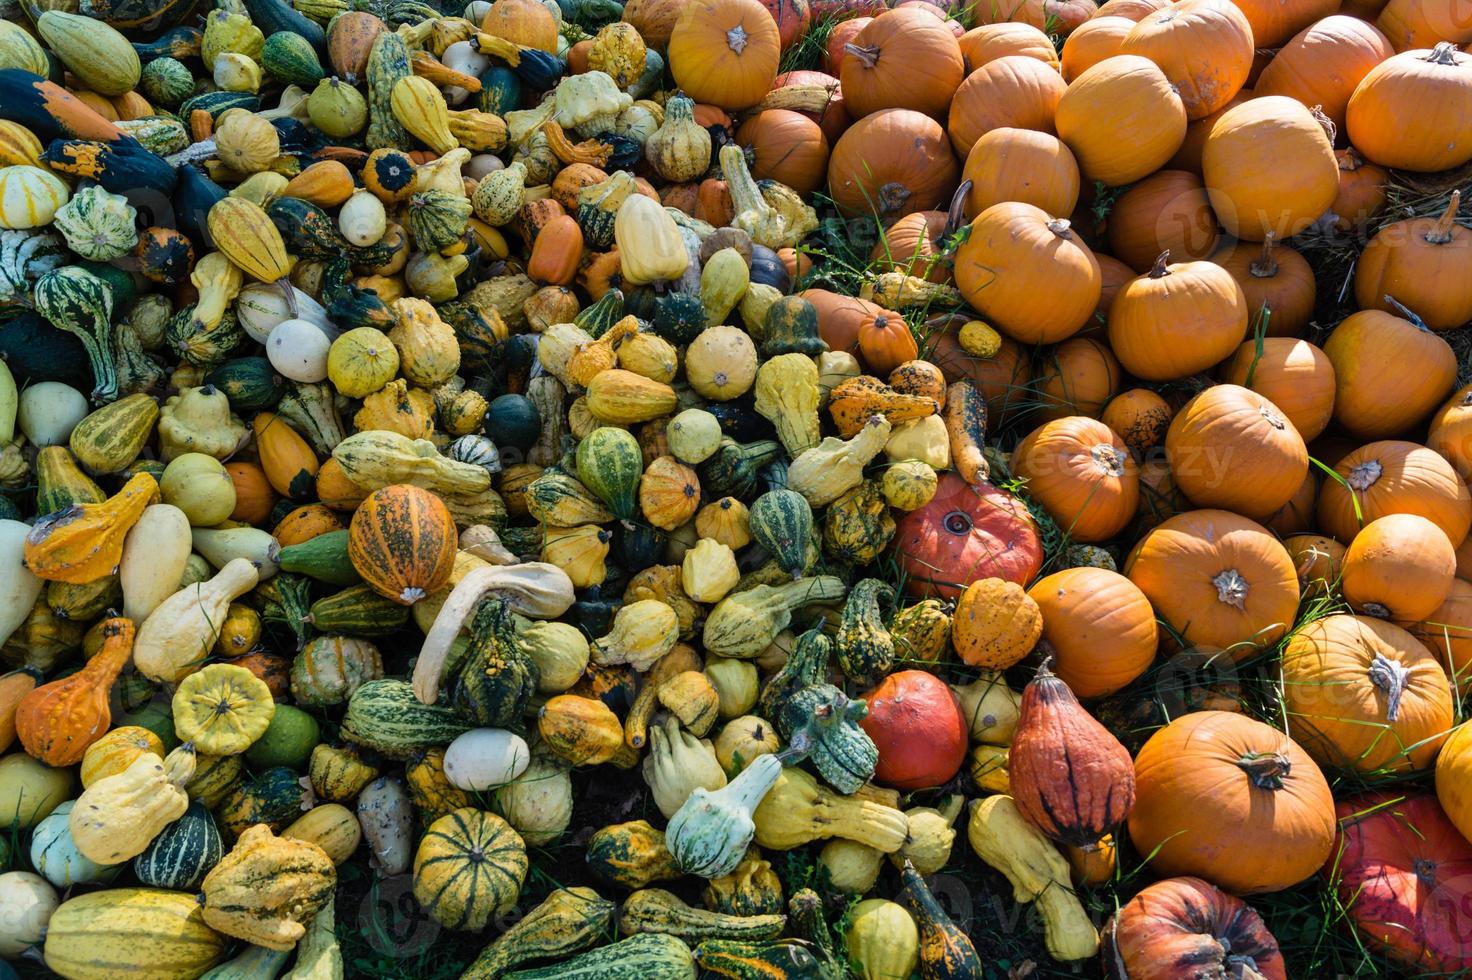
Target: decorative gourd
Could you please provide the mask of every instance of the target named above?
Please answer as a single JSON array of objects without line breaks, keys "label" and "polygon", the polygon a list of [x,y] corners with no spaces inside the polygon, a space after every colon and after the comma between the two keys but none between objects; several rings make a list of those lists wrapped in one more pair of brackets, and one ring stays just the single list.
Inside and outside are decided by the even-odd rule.
[{"label": "decorative gourd", "polygon": [[246,437],[246,426],[230,410],[230,402],[225,393],[207,384],[202,387],[188,388],[169,398],[160,414],[158,429],[163,460],[167,463],[186,453],[196,452],[222,459],[230,455]]},{"label": "decorative gourd", "polygon": [[32,690],[21,699],[14,716],[15,730],[28,753],[49,766],[68,766],[81,761],[87,749],[107,731],[111,721],[110,696],[112,684],[132,655],[135,627],[131,620],[120,618],[105,619],[100,625],[102,647],[80,671]]},{"label": "decorative gourd", "polygon": [[98,186],[81,189],[56,212],[54,223],[66,239],[68,247],[84,258],[100,261],[109,261],[127,254],[137,245],[138,235],[135,227],[136,211],[121,195],[112,194]]},{"label": "decorative gourd", "polygon": [[407,758],[419,749],[447,744],[472,727],[451,708],[421,703],[408,683],[393,679],[380,679],[367,682],[358,688],[349,699],[341,730],[344,739],[394,758]]},{"label": "decorative gourd", "polygon": [[673,817],[697,787],[713,793],[728,783],[709,742],[702,742],[681,729],[678,719],[671,716],[650,731],[650,754],[645,757],[642,770],[644,779],[650,788],[657,806],[667,818]]},{"label": "decorative gourd", "polygon": [[804,496],[812,506],[818,507],[831,503],[862,481],[864,468],[882,450],[892,431],[890,420],[881,414],[869,415],[848,441],[828,436],[817,445],[797,455],[788,468],[788,487]]},{"label": "decorative gourd", "polygon": [[202,884],[205,923],[220,932],[269,949],[290,951],[305,934],[304,921],[308,922],[331,899],[337,876],[333,864],[321,847],[311,842],[274,836],[268,826],[258,824],[244,831],[230,852],[211,870]]},{"label": "decorative gourd", "polygon": [[373,490],[355,512],[349,530],[349,556],[355,570],[380,594],[404,605],[412,605],[448,582],[456,549],[454,523],[441,498],[416,486],[402,483]]},{"label": "decorative gourd", "polygon": [[712,609],[701,636],[708,654],[735,659],[752,659],[766,649],[781,631],[789,626],[795,609],[811,604],[831,602],[848,594],[849,590],[842,580],[831,576],[818,576],[778,586],[761,585],[726,596]]},{"label": "decorative gourd", "polygon": [[163,828],[184,814],[189,804],[183,787],[195,771],[195,754],[192,744],[173,750],[163,761],[151,753],[141,754],[124,772],[98,780],[86,789],[76,803],[69,820],[71,836],[82,855],[101,864],[118,864],[142,853]]},{"label": "decorative gourd", "polygon": [[490,916],[509,910],[519,896],[528,867],[525,845],[513,829],[498,815],[466,807],[438,819],[428,828],[414,858],[414,897],[436,921],[450,929],[482,930]]},{"label": "decorative gourd", "polygon": [[228,945],[224,937],[205,924],[201,908],[194,894],[151,888],[123,888],[95,891],[67,900],[51,915],[46,928],[45,955],[46,965],[60,975],[87,980],[97,980],[117,976],[119,971],[151,972],[167,977],[198,977],[225,957]]},{"label": "decorative gourd", "polygon": [[358,432],[342,440],[332,451],[332,458],[339,462],[347,478],[367,492],[394,484],[409,484],[440,494],[467,496],[482,493],[491,487],[491,474],[483,467],[441,456],[433,443],[427,440],[412,440],[398,433],[380,431]]},{"label": "decorative gourd", "polygon": [[139,519],[146,507],[158,500],[158,484],[149,473],[137,473],[117,493],[103,503],[79,504],[41,518],[26,535],[23,552],[26,567],[40,579],[84,584],[113,573],[120,564],[126,534]]},{"label": "decorative gourd", "polygon": [[405,874],[409,869],[412,858],[412,835],[414,811],[402,780],[395,777],[380,777],[365,787],[359,795],[356,809],[364,837],[368,842],[374,858],[386,874]]},{"label": "decorative gourd", "polygon": [[198,888],[210,870],[220,861],[224,853],[222,837],[208,809],[198,800],[192,800],[183,816],[163,829],[144,852],[134,859],[133,869],[140,882],[153,887],[193,892]]},{"label": "decorative gourd", "polygon": [[[909,831],[904,812],[860,795],[840,796],[820,787],[814,777],[797,768],[784,768],[753,814],[757,843],[766,848],[788,850],[814,841],[837,837],[860,843],[886,854],[900,850]],[[752,766],[760,765],[769,757],[762,756]]]},{"label": "decorative gourd", "polygon": [[642,888],[656,881],[678,879],[683,873],[666,846],[666,836],[643,819],[604,827],[595,832],[588,842],[586,856],[590,869],[598,878],[632,889]]},{"label": "decorative gourd", "polygon": [[30,847],[30,865],[42,876],[59,888],[68,888],[73,885],[112,881],[121,869],[115,866],[103,866],[89,860],[79,853],[70,839],[68,827],[69,814],[75,804],[68,802],[61,804],[33,830]]},{"label": "decorative gourd", "polygon": [[264,210],[254,203],[239,197],[225,197],[210,208],[207,220],[210,237],[230,261],[249,275],[265,283],[273,283],[290,273],[291,262],[280,233]]},{"label": "decorative gourd", "polygon": [[620,931],[627,935],[646,933],[673,935],[688,940],[711,938],[746,939],[769,939],[779,935],[786,917],[776,914],[740,916],[690,907],[673,894],[663,889],[650,888],[636,891],[626,899],[619,918]]},{"label": "decorative gourd", "polygon": [[1147,975],[1187,957],[1210,968],[1233,969],[1238,964],[1264,977],[1286,977],[1281,951],[1256,911],[1241,901],[1199,878],[1182,877],[1151,883],[1118,910],[1104,929],[1104,955],[1129,975]]},{"label": "decorative gourd", "polygon": [[867,716],[868,706],[863,700],[852,700],[830,684],[815,684],[801,689],[785,699],[775,720],[779,730],[793,748],[808,756],[826,781],[844,794],[852,794],[873,777],[879,753],[873,741],[859,724]]},{"label": "decorative gourd", "polygon": [[203,753],[217,756],[241,754],[267,731],[275,711],[275,703],[265,682],[243,667],[226,664],[211,664],[185,678],[174,693],[172,704],[175,731],[179,738],[192,743]]},{"label": "decorative gourd", "polygon": [[678,617],[670,605],[650,598],[622,606],[615,615],[611,630],[590,645],[593,662],[603,666],[608,666],[626,663],[641,672],[646,671],[673,648],[679,637]]},{"label": "decorative gourd", "polygon": [[51,223],[56,213],[70,199],[70,191],[62,181],[50,171],[26,164],[20,164],[0,168],[0,227],[7,229],[25,229],[42,227]]},{"label": "decorative gourd", "polygon": [[756,756],[732,781],[713,791],[702,787],[695,789],[671,819],[665,841],[679,871],[709,879],[721,878],[733,872],[740,862],[755,833],[753,814],[765,796],[783,774],[783,762],[777,755]]}]

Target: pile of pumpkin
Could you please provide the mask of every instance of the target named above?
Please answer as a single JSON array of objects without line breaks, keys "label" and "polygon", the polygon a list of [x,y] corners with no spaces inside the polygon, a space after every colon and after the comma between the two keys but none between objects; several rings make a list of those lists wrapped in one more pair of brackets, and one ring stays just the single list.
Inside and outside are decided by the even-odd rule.
[{"label": "pile of pumpkin", "polygon": [[[926,882],[944,869],[995,870],[1041,915],[1047,956],[1122,978],[1203,970],[1286,977],[1284,952],[1246,896],[1330,888],[1374,962],[1405,971],[1472,969],[1472,944],[1458,918],[1472,868],[1472,729],[1457,727],[1472,648],[1472,399],[1446,334],[1472,321],[1472,243],[1454,186],[1472,156],[1472,34],[1445,0],[1037,0],[951,9],[920,0],[477,0],[454,10],[421,0],[22,1],[0,33],[0,647],[12,667],[0,685],[0,953],[70,978],[343,977],[338,868],[409,880],[422,915],[479,943],[465,978],[974,978],[989,975],[987,923],[956,924]],[[577,832],[573,771],[595,768],[641,817]],[[1439,198],[1407,215],[1384,211],[1391,181],[1452,171]],[[1319,283],[1304,250],[1362,242],[1349,280]],[[585,874],[549,891],[532,883],[539,856],[572,847]]]}]

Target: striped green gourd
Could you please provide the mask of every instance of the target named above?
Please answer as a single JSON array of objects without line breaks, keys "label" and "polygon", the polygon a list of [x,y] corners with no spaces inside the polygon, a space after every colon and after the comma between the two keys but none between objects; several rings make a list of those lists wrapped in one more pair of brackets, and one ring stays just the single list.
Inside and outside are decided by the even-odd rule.
[{"label": "striped green gourd", "polygon": [[200,800],[194,799],[182,817],[166,827],[144,852],[134,859],[134,873],[142,883],[155,887],[185,891],[196,891],[207,874],[223,856],[223,840],[211,814]]},{"label": "striped green gourd", "polygon": [[391,758],[406,759],[419,749],[446,745],[472,727],[460,714],[451,708],[424,704],[417,700],[409,683],[395,679],[382,679],[365,683],[355,691],[349,700],[340,733],[346,740],[371,749]]}]

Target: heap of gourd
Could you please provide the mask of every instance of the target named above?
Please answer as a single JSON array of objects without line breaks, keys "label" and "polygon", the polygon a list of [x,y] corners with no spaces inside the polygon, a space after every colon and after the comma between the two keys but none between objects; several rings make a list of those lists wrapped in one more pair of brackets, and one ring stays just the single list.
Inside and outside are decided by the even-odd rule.
[{"label": "heap of gourd", "polygon": [[[1127,0],[1027,0],[1014,10],[951,10],[925,0],[478,0],[455,10],[413,0],[24,0],[0,26],[0,649],[0,888],[0,957],[39,959],[66,979],[344,977],[339,880],[406,877],[421,915],[476,944],[467,979],[969,980],[990,975],[988,921],[952,922],[931,886],[945,869],[979,888],[989,866],[1040,913],[1046,956],[1114,976],[1285,975],[1284,952],[1244,895],[1331,888],[1364,945],[1404,970],[1472,969],[1472,941],[1456,917],[1472,886],[1472,729],[1460,728],[1459,680],[1472,662],[1472,399],[1444,333],[1472,321],[1472,247],[1453,173],[1417,216],[1383,215],[1389,169],[1434,174],[1472,161],[1472,69],[1450,0]],[[573,775],[584,770],[631,802],[622,822],[592,827]],[[1366,236],[1350,282],[1323,285],[1300,249],[1352,253]]]}]

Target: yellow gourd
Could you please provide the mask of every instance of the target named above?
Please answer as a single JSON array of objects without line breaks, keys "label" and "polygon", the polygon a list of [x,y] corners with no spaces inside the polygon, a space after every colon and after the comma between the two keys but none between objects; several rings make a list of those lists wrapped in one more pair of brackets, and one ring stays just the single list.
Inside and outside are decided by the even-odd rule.
[{"label": "yellow gourd", "polygon": [[173,723],[178,737],[195,744],[198,750],[209,755],[235,755],[243,752],[266,732],[275,713],[275,703],[267,684],[244,667],[227,664],[212,664],[184,679],[175,692],[172,702]]},{"label": "yellow gourd", "polygon": [[834,437],[826,437],[816,446],[797,455],[789,467],[788,478],[789,488],[803,495],[814,508],[827,505],[863,480],[864,467],[883,449],[891,433],[891,424],[884,416],[876,415],[870,418],[853,438],[847,441]]},{"label": "yellow gourd", "polygon": [[140,518],[145,508],[159,499],[158,484],[149,473],[137,473],[113,496],[100,503],[77,504],[39,519],[26,535],[23,546],[24,566],[40,579],[85,585],[113,573],[120,565],[126,534]]},{"label": "yellow gourd", "polygon": [[638,671],[646,671],[663,656],[673,649],[679,638],[679,626],[677,614],[668,604],[651,599],[625,604],[616,612],[610,632],[592,643],[590,652],[593,662],[601,666],[628,664]]},{"label": "yellow gourd", "polygon": [[194,745],[185,743],[163,759],[152,753],[141,754],[123,772],[97,780],[82,793],[69,817],[69,831],[79,853],[98,864],[118,864],[141,854],[163,829],[185,813],[189,799],[183,787],[195,773]]},{"label": "yellow gourd", "polygon": [[432,304],[422,299],[400,298],[390,305],[398,321],[387,335],[397,349],[402,375],[414,384],[427,389],[443,384],[456,374],[460,366],[460,348],[453,329],[441,319]]},{"label": "yellow gourd", "polygon": [[899,904],[883,899],[874,898],[861,901],[851,911],[847,933],[847,950],[863,980],[908,980],[918,963],[919,932],[912,916]]},{"label": "yellow gourd", "polygon": [[394,83],[390,96],[390,106],[394,116],[406,130],[429,146],[439,156],[459,147],[459,143],[450,131],[447,104],[438,87],[427,78],[410,74]]},{"label": "yellow gourd", "polygon": [[896,423],[884,448],[886,458],[891,462],[918,460],[937,470],[944,470],[950,467],[949,436],[943,418],[937,414],[923,418]]},{"label": "yellow gourd", "polygon": [[842,796],[819,785],[815,777],[800,769],[787,767],[753,814],[757,843],[766,848],[788,850],[819,840],[840,837],[871,847],[883,853],[893,853],[902,847],[908,833],[908,822],[901,810],[858,796]]},{"label": "yellow gourd", "polygon": [[228,457],[245,438],[247,431],[245,424],[231,412],[229,400],[223,392],[211,386],[185,388],[168,399],[161,411],[158,426],[159,441],[163,460],[169,462],[186,453],[197,452],[220,459]]},{"label": "yellow gourd", "polygon": [[623,281],[634,286],[676,279],[683,275],[689,265],[689,256],[678,228],[673,219],[659,203],[641,194],[631,194],[619,208],[615,218],[614,237],[619,253]]},{"label": "yellow gourd", "polygon": [[758,413],[772,421],[780,441],[792,457],[819,444],[820,436],[818,368],[811,357],[798,353],[787,353],[768,359],[757,371],[755,387],[755,407]]},{"label": "yellow gourd", "polygon": [[210,655],[226,617],[230,602],[254,587],[258,581],[258,569],[249,559],[238,558],[228,562],[212,579],[185,587],[158,605],[140,625],[134,647],[134,664],[143,675],[157,682],[175,684],[194,671]]},{"label": "yellow gourd", "polygon": [[290,951],[305,934],[305,925],[331,899],[336,883],[336,870],[327,854],[314,842],[274,836],[266,824],[257,824],[243,831],[234,848],[209,872],[202,885],[205,923],[219,932],[271,950]]}]

